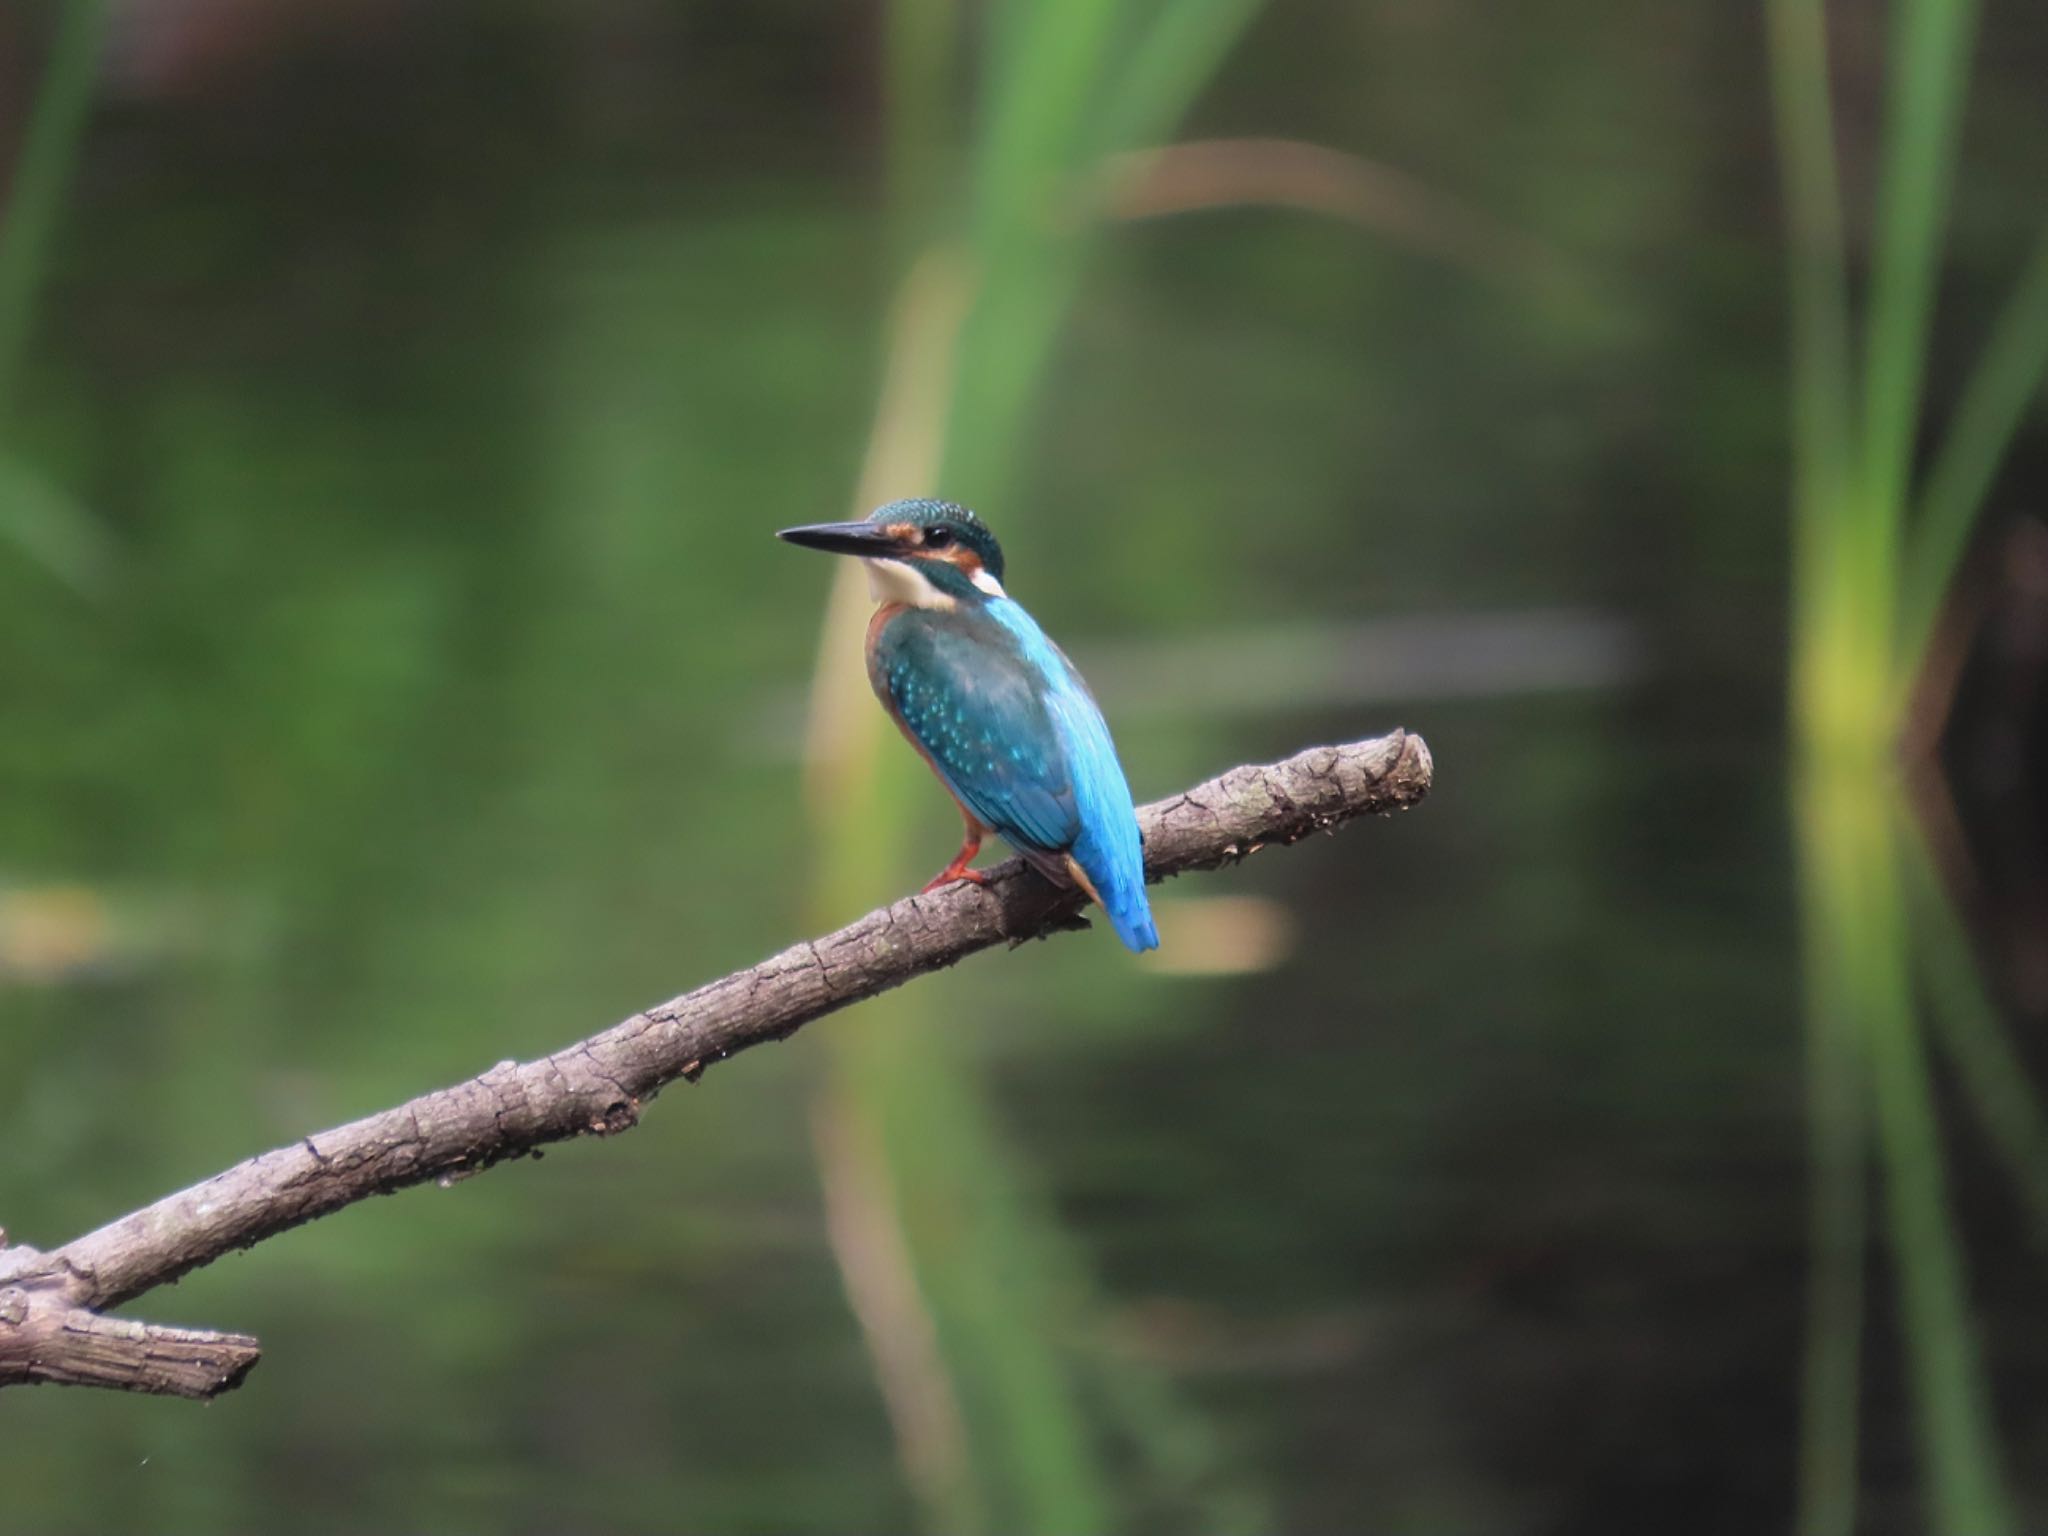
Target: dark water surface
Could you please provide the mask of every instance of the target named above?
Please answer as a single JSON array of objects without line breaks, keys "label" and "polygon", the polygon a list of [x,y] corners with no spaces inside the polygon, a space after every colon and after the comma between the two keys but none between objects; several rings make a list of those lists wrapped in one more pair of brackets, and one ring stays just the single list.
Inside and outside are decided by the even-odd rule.
[{"label": "dark water surface", "polygon": [[[829,1239],[816,1153],[821,1101],[877,1108],[966,1435],[951,1515],[987,1529],[1665,1533],[1787,1529],[1797,1507],[1808,1272],[1806,1052],[1781,697],[1784,483],[1777,260],[1755,28],[1702,4],[1661,15],[1569,3],[1465,32],[1410,6],[1339,22],[1283,5],[1256,32],[1198,129],[1304,133],[1391,158],[1566,252],[1586,283],[1565,296],[1471,275],[1374,237],[1261,214],[1149,225],[1115,242],[1087,284],[1011,505],[991,508],[1021,597],[1103,686],[1140,797],[1311,742],[1417,728],[1440,766],[1425,808],[1174,888],[1162,905],[1168,959],[1196,898],[1243,897],[1268,940],[1223,977],[1140,968],[1102,932],[984,958],[670,1091],[631,1136],[347,1211],[147,1298],[145,1316],[259,1333],[267,1356],[245,1389],[206,1407],[54,1391],[0,1395],[0,1532],[900,1530],[921,1517]],[[868,428],[893,267],[874,199],[864,30],[778,5],[744,23],[641,15],[333,15],[218,56],[131,37],[95,123],[12,451],[87,517],[105,554],[77,584],[0,545],[0,1225],[49,1245],[265,1147],[568,1040],[787,944],[813,924],[795,751],[826,573],[769,531],[845,511]],[[2042,1260],[2003,1172],[1956,1111],[1950,1169],[2003,1470],[2016,1508],[2048,1522]],[[1932,1530],[1882,1234],[1871,1236],[1857,1530]],[[879,903],[951,851],[952,810],[920,783],[915,838],[859,897]],[[1174,660],[1259,645],[1250,681]]]}]

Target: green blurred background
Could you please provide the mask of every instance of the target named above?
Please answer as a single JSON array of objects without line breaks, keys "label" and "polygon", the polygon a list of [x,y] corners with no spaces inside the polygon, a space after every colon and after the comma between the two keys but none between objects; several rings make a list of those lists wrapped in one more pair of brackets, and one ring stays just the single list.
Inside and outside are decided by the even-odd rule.
[{"label": "green blurred background", "polygon": [[[2048,15],[2016,1],[1879,5],[1046,0],[1037,5],[348,0],[0,4],[0,389],[0,1225],[48,1246],[264,1147],[571,1039],[899,894],[952,851],[955,815],[865,699],[829,564],[768,536],[890,496],[940,491],[979,504],[1006,542],[1011,585],[1098,684],[1140,799],[1312,742],[1418,728],[1440,764],[1424,810],[1161,892],[1160,962],[1136,965],[1103,932],[978,960],[669,1092],[632,1137],[342,1213],[146,1299],[144,1316],[259,1332],[265,1364],[211,1407],[58,1390],[0,1395],[0,1531],[221,1531],[2007,1532],[2048,1527],[2048,1136],[2030,1083],[2048,1069],[2046,429],[2032,402],[2048,323],[2019,277],[2043,225]],[[1993,429],[1921,508],[1829,471],[1829,314],[1867,305],[1872,378],[1900,348],[1925,397],[1857,414],[1855,458],[1941,456],[1951,420]],[[1847,214],[1838,233],[1798,181],[1802,112]],[[1881,560],[1888,537],[1947,517],[1961,556]],[[1803,228],[1832,262],[1788,309],[1785,252]],[[1922,652],[1913,578],[1949,603]],[[1834,102],[1800,58],[1825,28]]]}]

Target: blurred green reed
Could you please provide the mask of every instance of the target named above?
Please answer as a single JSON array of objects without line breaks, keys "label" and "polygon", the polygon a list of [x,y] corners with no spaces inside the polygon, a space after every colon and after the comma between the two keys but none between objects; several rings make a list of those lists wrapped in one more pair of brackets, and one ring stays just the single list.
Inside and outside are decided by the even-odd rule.
[{"label": "blurred green reed", "polygon": [[1868,287],[1859,330],[1853,313],[1823,0],[1769,0],[1770,45],[1790,250],[1795,559],[1791,713],[1800,756],[1794,806],[1801,855],[1810,1033],[1813,1257],[1800,1528],[1809,1533],[1849,1532],[1856,1519],[1858,1353],[1863,1303],[1868,1154],[1885,1182],[1884,1216],[1899,1292],[1931,1528],[1994,1533],[2015,1528],[1969,1306],[1967,1264],[1951,1222],[1916,977],[1925,972],[1935,993],[1974,1105],[2033,1190],[2041,1176],[2022,1159],[2038,1145],[2039,1109],[2016,1073],[1991,1092],[1988,1065],[2012,1059],[1993,1013],[1963,979],[1970,964],[1960,928],[1930,877],[1917,894],[1944,917],[1908,922],[1909,863],[1917,858],[1894,765],[1905,709],[1925,662],[1937,618],[2000,460],[2048,365],[2048,244],[2037,251],[1981,353],[1924,476],[1915,476],[1926,367],[1977,10],[1965,0],[1903,0],[1892,9]]},{"label": "blurred green reed", "polygon": [[107,0],[69,0],[59,8],[50,55],[0,212],[0,536],[51,575],[82,591],[97,580],[105,560],[104,535],[87,511],[13,457],[10,445],[18,379],[93,92],[108,10]]},{"label": "blurred green reed", "polygon": [[[872,1004],[858,1029],[832,1033],[818,1137],[842,1274],[868,1340],[906,1474],[928,1527],[950,1532],[1012,1527],[1083,1533],[1127,1525],[1134,1505],[1165,1507],[1188,1529],[1253,1530],[1264,1524],[1258,1500],[1225,1485],[1206,1427],[1143,1367],[1101,1358],[1102,1308],[1084,1254],[1067,1238],[993,1114],[972,1044],[947,1020],[945,989],[920,988]],[[1017,527],[1017,507],[1001,500],[1098,230],[1094,205],[1106,157],[1168,135],[1257,8],[1254,0],[1050,0],[998,8],[971,66],[962,71],[960,17],[949,0],[896,0],[887,39],[890,182],[905,277],[856,513],[888,498],[936,492],[998,508],[1004,531]],[[909,850],[912,807],[934,792],[909,752],[889,748],[858,663],[867,604],[858,570],[841,570],[821,646],[810,742],[817,919],[834,922],[894,893],[947,850]],[[962,131],[963,72],[972,90],[975,129]],[[965,163],[952,163],[948,147],[969,140]],[[864,813],[842,814],[850,794]]]},{"label": "blurred green reed", "polygon": [[1822,0],[1770,0],[1774,84],[1790,242],[1795,487],[1794,718],[1808,747],[1863,756],[1890,751],[1939,612],[1997,468],[2025,411],[2048,372],[2048,233],[2033,254],[1977,358],[1923,477],[1912,473],[1923,422],[1922,393],[1976,8],[1963,0],[1907,0],[1895,9],[1875,220],[1861,335],[1854,338]]},{"label": "blurred green reed", "polygon": [[1999,1008],[1987,990],[1969,938],[1923,848],[1909,840],[1906,852],[1909,918],[1938,1045],[1957,1073],[1957,1080],[2023,1199],[2032,1207],[2036,1245],[2048,1249],[2048,1117],[2030,1087],[2025,1065],[2013,1049]]}]

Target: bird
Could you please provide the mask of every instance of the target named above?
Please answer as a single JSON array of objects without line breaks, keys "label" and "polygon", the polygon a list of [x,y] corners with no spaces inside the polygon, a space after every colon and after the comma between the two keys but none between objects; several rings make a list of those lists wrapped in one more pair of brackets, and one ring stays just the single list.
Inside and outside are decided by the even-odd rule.
[{"label": "bird", "polygon": [[1076,667],[1004,587],[1005,560],[994,534],[976,513],[951,501],[914,498],[885,504],[865,519],[780,529],[778,538],[802,547],[862,559],[876,608],[867,627],[865,648],[868,679],[881,705],[954,799],[966,824],[963,842],[955,858],[923,888],[928,892],[959,880],[986,884],[987,874],[970,867],[987,833],[997,834],[1054,884],[1078,888],[1102,909],[1121,942],[1135,953],[1157,948],[1158,937],[1147,896],[1141,835],[1128,783],[1102,713]]}]

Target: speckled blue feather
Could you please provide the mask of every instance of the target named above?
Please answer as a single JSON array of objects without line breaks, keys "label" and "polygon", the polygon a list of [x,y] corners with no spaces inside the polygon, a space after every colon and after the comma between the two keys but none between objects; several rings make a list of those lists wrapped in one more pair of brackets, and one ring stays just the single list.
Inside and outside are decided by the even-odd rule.
[{"label": "speckled blue feather", "polygon": [[1141,842],[1130,792],[1102,715],[1075,668],[1022,607],[1006,597],[992,596],[943,609],[903,607],[887,615],[872,636],[868,664],[876,694],[969,813],[1033,860],[1057,871],[1059,856],[1070,853],[1095,887],[1118,938],[1135,952],[1158,945],[1146,892]]}]

